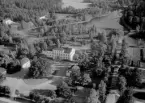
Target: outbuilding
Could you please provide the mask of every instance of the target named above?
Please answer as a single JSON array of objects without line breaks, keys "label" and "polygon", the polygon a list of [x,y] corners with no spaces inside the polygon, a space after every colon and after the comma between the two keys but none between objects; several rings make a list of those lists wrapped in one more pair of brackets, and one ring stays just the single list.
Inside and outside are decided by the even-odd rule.
[{"label": "outbuilding", "polygon": [[20,61],[20,62],[22,69],[26,69],[30,68],[31,64],[31,62],[28,58],[24,57],[26,58],[22,58]]}]

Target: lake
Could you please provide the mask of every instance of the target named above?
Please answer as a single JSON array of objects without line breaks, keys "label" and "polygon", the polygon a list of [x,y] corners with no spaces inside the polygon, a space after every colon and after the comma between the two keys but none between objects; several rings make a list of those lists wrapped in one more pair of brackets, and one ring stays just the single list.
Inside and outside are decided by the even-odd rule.
[{"label": "lake", "polygon": [[64,8],[70,6],[74,7],[76,9],[81,9],[88,8],[88,5],[91,3],[83,3],[83,0],[62,0],[64,4],[63,5]]}]

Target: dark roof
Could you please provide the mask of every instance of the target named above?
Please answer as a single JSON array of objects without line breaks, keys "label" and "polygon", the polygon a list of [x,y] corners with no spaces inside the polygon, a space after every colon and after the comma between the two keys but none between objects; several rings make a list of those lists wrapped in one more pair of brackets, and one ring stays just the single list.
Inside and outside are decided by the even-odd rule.
[{"label": "dark roof", "polygon": [[49,51],[56,50],[60,50],[60,51],[64,50],[64,53],[70,53],[72,50],[72,48],[64,47],[60,48],[56,48],[53,47],[48,49]]}]

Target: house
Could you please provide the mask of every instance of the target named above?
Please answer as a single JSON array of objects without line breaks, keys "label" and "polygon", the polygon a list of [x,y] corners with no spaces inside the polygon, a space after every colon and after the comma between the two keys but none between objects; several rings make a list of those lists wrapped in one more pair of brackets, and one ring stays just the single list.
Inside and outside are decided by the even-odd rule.
[{"label": "house", "polygon": [[31,64],[30,60],[27,58],[22,58],[20,61],[21,66],[23,69],[27,69],[30,68]]},{"label": "house", "polygon": [[61,47],[63,48],[56,48],[46,51],[42,51],[42,54],[45,54],[46,56],[54,59],[65,60],[73,61],[73,57],[75,53],[75,49],[73,48]]},{"label": "house", "polygon": [[39,17],[39,20],[46,20],[48,18],[45,16],[41,16],[43,17]]},{"label": "house", "polygon": [[6,74],[6,70],[4,68],[0,67],[0,73],[4,75]]},{"label": "house", "polygon": [[10,25],[16,23],[14,22],[10,19],[6,18],[8,19],[3,20],[3,23],[7,25]]}]

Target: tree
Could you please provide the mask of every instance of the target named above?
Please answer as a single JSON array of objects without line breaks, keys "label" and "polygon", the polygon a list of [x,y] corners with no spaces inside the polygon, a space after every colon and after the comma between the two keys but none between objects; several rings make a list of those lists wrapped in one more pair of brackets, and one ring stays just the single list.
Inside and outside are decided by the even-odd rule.
[{"label": "tree", "polygon": [[102,76],[103,72],[104,71],[100,68],[98,68],[95,70],[96,74],[95,72],[96,76],[97,77],[98,77]]},{"label": "tree", "polygon": [[98,38],[102,43],[106,44],[107,43],[107,39],[106,32],[104,29],[103,32],[98,34]]},{"label": "tree", "polygon": [[0,86],[0,93],[1,93],[5,95],[10,95],[11,91],[10,93],[10,88],[7,86]]},{"label": "tree", "polygon": [[69,98],[71,99],[66,99],[62,102],[65,103],[76,103],[75,99],[73,98]]},{"label": "tree", "polygon": [[29,53],[28,49],[24,48],[20,48],[18,51],[18,52],[17,56],[19,57],[23,56],[21,57],[26,57]]},{"label": "tree", "polygon": [[119,92],[120,90],[121,96],[123,94],[126,88],[127,83],[126,82],[126,78],[122,76],[120,78],[119,76],[118,86]]},{"label": "tree", "polygon": [[1,23],[0,25],[0,37],[3,37],[5,34],[4,27]]},{"label": "tree", "polygon": [[42,41],[42,43],[41,41],[39,45],[42,50],[47,50],[48,46],[47,48],[47,45],[45,41]]},{"label": "tree", "polygon": [[57,95],[65,98],[68,99],[72,97],[72,93],[68,86],[65,82],[61,82],[57,87],[56,94],[57,92]]},{"label": "tree", "polygon": [[106,98],[106,83],[103,81],[101,81],[99,85],[99,99],[101,103],[104,103]]},{"label": "tree", "polygon": [[88,95],[86,102],[87,100],[87,103],[98,103],[99,101],[97,95],[98,95],[95,89],[90,89],[89,93],[89,97]]},{"label": "tree", "polygon": [[40,58],[36,61],[31,63],[33,64],[32,65],[29,70],[28,77],[37,78],[44,77],[49,75],[53,72],[51,72],[50,64],[48,60],[44,58]]},{"label": "tree", "polygon": [[122,42],[122,46],[121,53],[123,58],[128,57],[128,50],[127,52],[128,45],[125,39],[124,38]]},{"label": "tree", "polygon": [[141,74],[142,74],[141,70],[138,69],[140,68],[136,68],[133,70],[132,77],[134,86],[140,87],[142,82],[142,79]]},{"label": "tree", "polygon": [[127,88],[129,89],[125,90],[123,94],[121,95],[116,103],[134,103],[133,96],[133,92],[132,88]]},{"label": "tree", "polygon": [[56,44],[59,49],[61,46],[60,40],[58,39],[57,38]]},{"label": "tree", "polygon": [[73,80],[77,80],[80,76],[81,73],[80,70],[79,66],[73,66],[72,70],[71,77]]},{"label": "tree", "polygon": [[60,42],[63,44],[67,43],[66,42],[67,37],[65,36],[67,36],[65,31],[63,31],[60,35]]},{"label": "tree", "polygon": [[87,85],[92,82],[91,77],[90,79],[90,74],[86,73],[85,72],[82,79],[84,79],[82,81],[83,85]]},{"label": "tree", "polygon": [[36,51],[35,46],[34,48],[34,44],[31,44],[28,46],[29,50],[30,57],[33,57],[35,55]]},{"label": "tree", "polygon": [[52,46],[54,44],[53,41],[48,38],[46,41],[47,46]]},{"label": "tree", "polygon": [[79,61],[79,54],[74,54],[73,59],[75,61]]},{"label": "tree", "polygon": [[0,83],[2,83],[6,78],[4,74],[0,73]]},{"label": "tree", "polygon": [[71,40],[74,42],[76,42],[77,38],[76,37],[72,37]]}]

